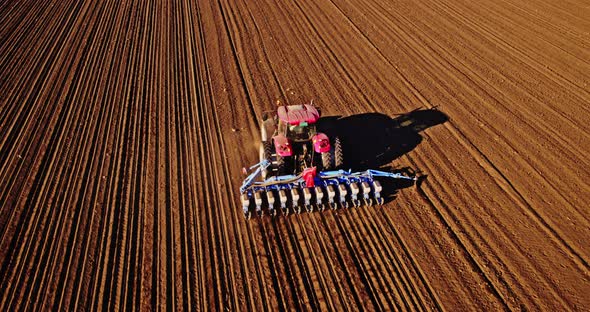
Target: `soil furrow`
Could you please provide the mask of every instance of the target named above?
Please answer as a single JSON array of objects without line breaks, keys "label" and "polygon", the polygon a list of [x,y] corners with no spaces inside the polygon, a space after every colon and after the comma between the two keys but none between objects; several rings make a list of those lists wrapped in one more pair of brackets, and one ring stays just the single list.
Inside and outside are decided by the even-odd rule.
[{"label": "soil furrow", "polygon": [[[582,1],[484,1],[476,5],[466,1],[306,1],[287,2],[230,0],[188,1],[41,1],[0,2],[0,285],[1,310],[362,310],[588,310],[590,291],[588,193],[589,111],[588,6]],[[346,166],[416,173],[422,176],[414,185],[382,179],[384,206],[345,209],[245,220],[238,191],[244,177],[242,169],[258,162],[261,116],[283,104],[302,104],[312,100],[320,107],[327,123],[334,123],[345,146]]]}]

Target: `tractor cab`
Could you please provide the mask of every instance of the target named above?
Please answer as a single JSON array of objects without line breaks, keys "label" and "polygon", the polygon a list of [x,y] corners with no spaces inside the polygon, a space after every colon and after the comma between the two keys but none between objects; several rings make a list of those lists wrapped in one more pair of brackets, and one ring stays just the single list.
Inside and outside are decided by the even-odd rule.
[{"label": "tractor cab", "polygon": [[316,126],[315,124],[319,118],[319,113],[315,107],[307,104],[302,105],[298,105],[282,106],[278,108],[278,112],[279,122],[278,126],[279,134],[282,134],[290,140],[294,142],[306,142],[311,140],[316,133]]},{"label": "tractor cab", "polygon": [[297,125],[288,125],[285,123],[279,122],[279,127],[281,127],[281,123],[283,124],[282,126],[285,130],[284,132],[286,137],[290,140],[294,142],[306,142],[311,140],[316,133],[316,124],[310,124],[306,122],[301,122]]},{"label": "tractor cab", "polygon": [[[286,174],[284,173],[298,174],[309,168],[316,167],[327,170],[341,165],[341,148],[339,140],[335,139],[333,149],[327,134],[317,132],[316,125],[320,118],[320,113],[317,108],[309,104],[302,105],[290,105],[277,107],[276,115],[271,118],[264,118],[261,127],[261,137],[263,138],[260,150],[261,161],[268,160],[272,165],[271,170],[276,173]],[[267,133],[273,133],[272,137],[268,139]],[[266,176],[265,171],[262,176]]]}]

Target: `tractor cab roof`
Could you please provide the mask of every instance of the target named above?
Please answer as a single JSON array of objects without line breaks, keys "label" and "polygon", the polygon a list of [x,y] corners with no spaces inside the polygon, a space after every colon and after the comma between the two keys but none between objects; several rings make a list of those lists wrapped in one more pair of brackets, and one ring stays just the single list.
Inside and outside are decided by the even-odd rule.
[{"label": "tractor cab roof", "polygon": [[314,123],[320,118],[318,110],[314,106],[307,104],[301,105],[294,105],[282,106],[278,107],[278,116],[280,120],[291,125],[298,125],[303,122],[310,124]]}]

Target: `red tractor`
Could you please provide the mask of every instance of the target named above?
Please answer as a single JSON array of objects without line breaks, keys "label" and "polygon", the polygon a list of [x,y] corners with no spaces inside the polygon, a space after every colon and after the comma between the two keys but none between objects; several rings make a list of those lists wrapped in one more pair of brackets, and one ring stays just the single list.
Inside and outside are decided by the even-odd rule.
[{"label": "red tractor", "polygon": [[272,164],[261,172],[264,179],[271,175],[278,176],[291,174],[296,175],[302,172],[307,168],[315,167],[320,171],[333,170],[339,168],[343,165],[343,155],[341,143],[338,137],[334,138],[332,142],[325,133],[317,132],[316,127],[320,118],[320,113],[315,106],[309,104],[279,106],[276,112],[264,113],[261,129],[260,161],[267,160]]},{"label": "red tractor", "polygon": [[[338,133],[336,128],[326,128],[330,119],[321,121],[318,109],[311,104],[279,106],[276,112],[263,114],[261,129],[260,162],[250,167],[251,172],[245,179],[240,188],[242,210],[247,219],[253,215],[260,216],[266,213],[273,216],[279,212],[286,216],[292,211],[299,213],[304,209],[310,213],[316,207],[320,211],[328,207],[335,210],[339,206],[347,209],[350,203],[359,207],[363,201],[368,207],[374,203],[383,204],[384,199],[381,195],[382,187],[376,177],[384,177],[416,181],[416,177],[408,177],[401,174],[369,169],[361,172],[351,172],[351,170],[343,170],[343,154],[340,140],[335,134],[332,140],[324,133],[318,132],[316,126],[324,131]],[[258,176],[262,176],[262,181],[257,181]],[[249,173],[244,167],[244,173]]]}]

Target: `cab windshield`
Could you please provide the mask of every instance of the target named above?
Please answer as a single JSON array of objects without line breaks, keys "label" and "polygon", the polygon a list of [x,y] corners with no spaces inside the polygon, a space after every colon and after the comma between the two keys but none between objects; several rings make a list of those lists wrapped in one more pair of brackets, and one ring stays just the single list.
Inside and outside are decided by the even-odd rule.
[{"label": "cab windshield", "polygon": [[307,141],[311,139],[313,135],[315,135],[316,131],[315,124],[309,124],[305,122],[301,122],[299,125],[289,125],[288,128],[287,136],[294,141]]}]

